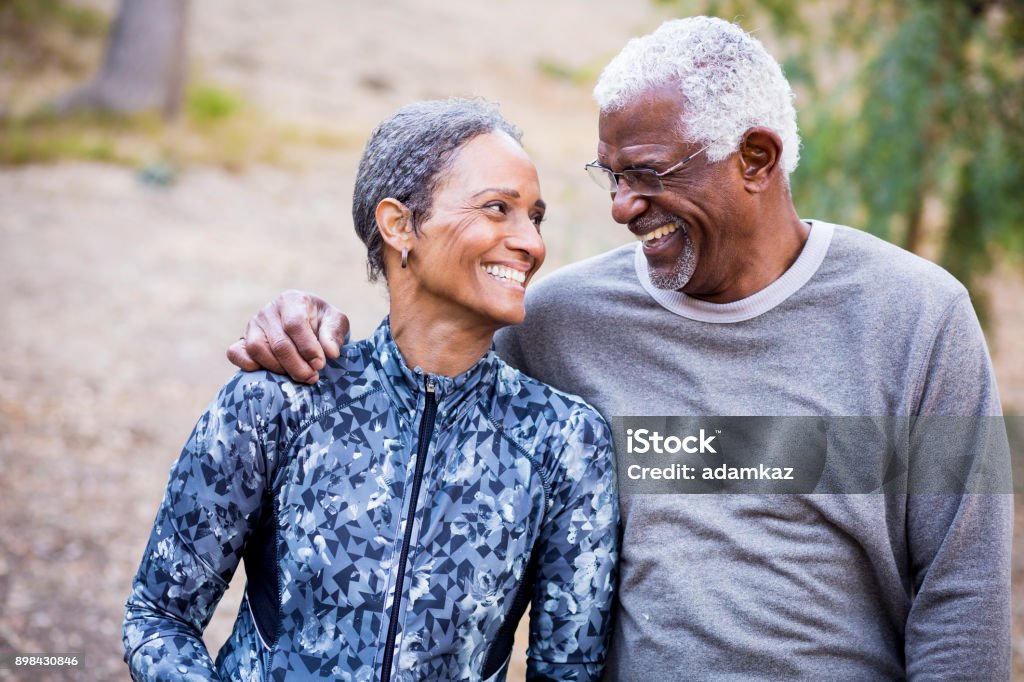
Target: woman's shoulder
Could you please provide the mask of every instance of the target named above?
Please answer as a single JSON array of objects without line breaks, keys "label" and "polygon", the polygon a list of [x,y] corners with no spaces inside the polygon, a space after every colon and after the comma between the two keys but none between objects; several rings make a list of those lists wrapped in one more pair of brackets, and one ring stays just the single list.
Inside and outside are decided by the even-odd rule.
[{"label": "woman's shoulder", "polygon": [[236,372],[223,387],[216,401],[218,408],[223,411],[260,415],[264,421],[272,419],[288,423],[293,428],[340,404],[347,402],[374,387],[374,376],[370,369],[370,356],[365,341],[343,345],[339,358],[328,359],[315,384],[308,384],[295,381],[287,376],[265,370]]},{"label": "woman's shoulder", "polygon": [[225,383],[214,402],[215,414],[221,418],[229,418],[250,424],[259,429],[268,429],[275,425],[289,430],[302,421],[316,413],[319,400],[317,386],[296,382],[288,377],[265,370],[252,371],[238,371]]},{"label": "woman's shoulder", "polygon": [[561,390],[527,375],[499,359],[498,382],[498,392],[507,404],[502,415],[505,427],[531,439],[560,436],[560,439],[582,441],[587,444],[605,444],[611,440],[610,428],[597,410],[579,396]]},{"label": "woman's shoulder", "polygon": [[526,375],[505,364],[500,370],[498,392],[505,395],[504,405],[500,411],[500,426],[507,436],[517,442],[521,450],[529,454],[540,474],[548,483],[555,498],[563,503],[586,491],[602,490],[613,491],[615,474],[612,433],[606,421],[596,410],[580,397],[560,390]]},{"label": "woman's shoulder", "polygon": [[342,345],[339,357],[327,360],[324,368],[320,372],[319,380],[316,385],[336,396],[346,398],[355,396],[374,387],[377,377],[374,369],[374,354],[377,348],[372,337]]}]

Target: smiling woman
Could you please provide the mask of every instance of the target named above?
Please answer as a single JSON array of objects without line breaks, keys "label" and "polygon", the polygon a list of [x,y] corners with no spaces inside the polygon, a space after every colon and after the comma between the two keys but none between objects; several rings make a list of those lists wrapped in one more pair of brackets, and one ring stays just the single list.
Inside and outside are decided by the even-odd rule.
[{"label": "smiling woman", "polygon": [[[435,371],[459,373],[486,351],[494,331],[503,326],[521,322],[525,313],[523,298],[525,287],[544,260],[545,248],[538,229],[545,211],[535,168],[517,141],[501,130],[480,135],[460,147],[433,199],[429,217],[415,229],[409,208],[391,197],[379,202],[375,214],[377,226],[387,247],[384,256],[391,299],[392,330],[397,340],[408,337],[408,352],[418,356],[431,354],[430,349],[454,345],[459,361],[447,354]],[[406,268],[399,267],[400,253],[406,253]],[[416,330],[406,330],[406,323],[412,324]],[[423,326],[424,317],[432,321]]]},{"label": "smiling woman", "polygon": [[[519,133],[484,102],[453,100],[410,104],[382,123],[369,140],[357,176],[353,214],[357,231],[367,246],[370,277],[385,274],[391,312],[371,338],[347,346],[320,371],[317,383],[305,386],[266,372],[239,373],[225,386],[199,421],[173,471],[128,602],[124,627],[125,656],[135,679],[318,679],[503,680],[517,623],[532,600],[528,678],[599,680],[608,642],[618,534],[614,468],[608,427],[588,404],[516,372],[489,350],[495,330],[524,319],[523,292],[545,257],[539,227],[545,211],[535,167],[518,142]],[[249,583],[232,635],[214,664],[200,636],[239,562],[244,560]]]}]

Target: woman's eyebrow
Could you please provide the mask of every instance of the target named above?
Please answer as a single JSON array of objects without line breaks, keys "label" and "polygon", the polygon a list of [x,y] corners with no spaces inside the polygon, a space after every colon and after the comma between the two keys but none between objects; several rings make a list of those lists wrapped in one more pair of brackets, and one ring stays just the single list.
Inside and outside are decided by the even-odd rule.
[{"label": "woman's eyebrow", "polygon": [[[482,195],[490,193],[495,193],[515,199],[521,198],[520,194],[517,190],[509,188],[493,187],[484,189],[471,196],[474,199]],[[534,206],[542,209],[546,209],[546,202],[542,199],[538,199],[534,204]]]},{"label": "woman's eyebrow", "polygon": [[488,193],[498,193],[516,199],[520,198],[519,192],[513,189],[497,187],[490,187],[482,190],[472,195],[472,199]]}]

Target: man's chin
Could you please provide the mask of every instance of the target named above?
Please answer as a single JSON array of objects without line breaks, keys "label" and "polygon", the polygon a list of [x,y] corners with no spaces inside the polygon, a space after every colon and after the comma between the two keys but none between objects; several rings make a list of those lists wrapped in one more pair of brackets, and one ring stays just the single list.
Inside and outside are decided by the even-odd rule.
[{"label": "man's chin", "polygon": [[693,269],[688,267],[684,264],[678,262],[669,267],[661,266],[652,266],[648,261],[648,276],[651,283],[657,289],[668,291],[681,291],[691,279],[693,273]]},{"label": "man's chin", "polygon": [[690,280],[696,268],[697,256],[687,229],[680,229],[658,243],[655,248],[651,249],[645,247],[643,251],[647,264],[648,276],[653,286],[659,289],[669,291],[680,291]]}]

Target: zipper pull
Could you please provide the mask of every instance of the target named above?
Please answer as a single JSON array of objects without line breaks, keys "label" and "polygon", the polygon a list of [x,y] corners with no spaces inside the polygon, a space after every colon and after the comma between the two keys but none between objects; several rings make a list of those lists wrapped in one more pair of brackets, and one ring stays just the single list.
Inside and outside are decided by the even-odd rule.
[{"label": "zipper pull", "polygon": [[426,380],[426,391],[429,393],[435,393],[435,383],[432,377],[428,377]]}]

